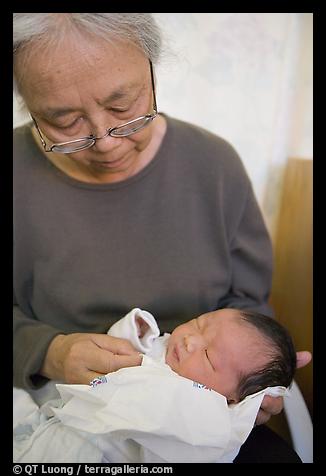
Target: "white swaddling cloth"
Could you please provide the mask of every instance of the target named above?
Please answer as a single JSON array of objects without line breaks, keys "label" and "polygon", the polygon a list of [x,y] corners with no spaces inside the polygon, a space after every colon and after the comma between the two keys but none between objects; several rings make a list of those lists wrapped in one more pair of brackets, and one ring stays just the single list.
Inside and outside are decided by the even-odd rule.
[{"label": "white swaddling cloth", "polygon": [[[151,313],[138,308],[134,308],[124,317],[111,326],[107,333],[111,336],[116,337],[122,337],[130,341],[133,346],[142,353],[147,354],[151,352],[155,341],[161,334],[155,319]],[[145,323],[147,328],[142,336],[141,331],[142,323]]]},{"label": "white swaddling cloth", "polygon": [[[128,338],[140,352],[146,352],[141,366],[121,369],[106,375],[107,382],[96,386],[58,384],[56,394],[53,393],[54,382],[49,382],[50,386],[32,395],[35,401],[46,402],[39,407],[24,390],[14,389],[14,398],[16,405],[23,404],[22,412],[16,411],[14,422],[14,462],[30,463],[98,463],[103,462],[118,463],[209,462],[231,463],[252,429],[264,394],[287,396],[287,390],[283,387],[268,388],[248,397],[240,403],[228,406],[225,397],[206,387],[176,374],[164,361],[169,334],[160,337],[157,323],[151,314],[136,308],[111,327],[108,333],[113,336]],[[143,319],[149,327],[139,325],[139,319]],[[47,401],[59,395],[59,399]]]},{"label": "white swaddling cloth", "polygon": [[[228,405],[225,397],[206,387],[176,374],[164,361],[166,346],[169,334],[159,337],[159,329],[153,316],[149,313],[136,308],[111,327],[108,333],[113,336],[128,338],[139,351],[146,352],[141,366],[121,369],[106,376],[108,382],[94,387],[86,385],[56,385],[63,403],[61,408],[52,408],[53,413],[65,426],[78,431],[82,431],[85,438],[102,452],[104,460],[113,463],[131,462],[135,463],[190,462],[212,462],[229,463],[233,461],[252,429],[263,398],[267,394],[275,396],[284,396],[288,391],[283,387],[268,388],[248,397],[238,404]],[[143,318],[149,327],[143,337],[139,336],[138,318]]]}]

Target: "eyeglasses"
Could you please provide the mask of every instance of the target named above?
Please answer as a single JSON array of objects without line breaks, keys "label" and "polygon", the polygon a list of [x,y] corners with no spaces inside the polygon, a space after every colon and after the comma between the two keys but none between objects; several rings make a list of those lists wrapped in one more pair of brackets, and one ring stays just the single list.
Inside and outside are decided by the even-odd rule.
[{"label": "eyeglasses", "polygon": [[47,147],[46,143],[43,137],[40,129],[35,119],[31,114],[31,116],[39,136],[41,142],[44,148],[45,152],[58,152],[64,154],[74,153],[94,146],[97,140],[103,139],[108,136],[115,137],[127,137],[139,131],[151,123],[157,115],[157,108],[155,90],[153,67],[150,60],[150,68],[153,97],[153,113],[144,115],[118,126],[107,129],[105,134],[101,137],[97,137],[92,134],[88,136],[66,142],[54,143],[51,147]]}]

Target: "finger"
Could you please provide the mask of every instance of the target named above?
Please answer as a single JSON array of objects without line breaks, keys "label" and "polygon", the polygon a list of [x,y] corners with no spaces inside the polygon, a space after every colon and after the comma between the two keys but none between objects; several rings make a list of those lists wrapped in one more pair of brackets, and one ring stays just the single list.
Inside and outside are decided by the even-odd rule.
[{"label": "finger", "polygon": [[106,374],[117,370],[121,368],[141,365],[142,359],[142,355],[138,352],[131,355],[122,355],[114,354],[107,350],[94,346],[91,351],[84,355],[84,361],[88,370],[98,373],[102,374]]},{"label": "finger", "polygon": [[102,334],[93,334],[92,337],[93,342],[100,347],[109,351],[115,354],[120,354],[131,355],[137,353],[138,355],[138,352],[132,345],[128,340]]},{"label": "finger", "polygon": [[111,372],[113,372],[121,368],[141,365],[143,355],[138,353],[138,355],[128,356],[120,356],[115,354],[111,354],[109,362],[108,370],[103,373],[96,372],[91,370],[88,370],[84,372],[81,378],[81,383],[89,384],[95,379],[102,377]]},{"label": "finger", "polygon": [[[84,383],[88,385],[89,385],[96,380],[98,380],[102,381],[103,384],[103,379],[106,379],[105,375],[96,372],[88,371],[84,373],[82,378]],[[95,386],[94,384],[93,386]]]},{"label": "finger", "polygon": [[86,369],[83,370],[78,372],[78,374],[70,375],[65,381],[66,384],[78,384],[89,385],[91,381],[95,378],[97,378],[103,376],[103,374]]},{"label": "finger", "polygon": [[271,418],[271,414],[264,411],[265,410],[260,410],[257,415],[256,422],[255,420],[255,425],[259,425],[264,424]]},{"label": "finger", "polygon": [[277,397],[265,396],[262,402],[260,409],[267,413],[271,415],[276,415],[280,413],[282,411],[283,407],[283,398],[281,397]]},{"label": "finger", "polygon": [[117,370],[121,368],[136,366],[140,366],[142,361],[143,355],[139,353],[136,355],[120,355],[114,354],[110,360],[110,368],[107,372],[112,372]]},{"label": "finger", "polygon": [[111,371],[112,365],[111,361],[114,359],[114,354],[108,350],[95,346],[94,345],[90,352],[85,351],[84,358],[84,364],[88,371],[96,372],[98,374],[105,374]]},{"label": "finger", "polygon": [[311,361],[312,357],[311,353],[308,351],[301,351],[296,353],[297,361],[297,368],[301,368],[308,364]]}]

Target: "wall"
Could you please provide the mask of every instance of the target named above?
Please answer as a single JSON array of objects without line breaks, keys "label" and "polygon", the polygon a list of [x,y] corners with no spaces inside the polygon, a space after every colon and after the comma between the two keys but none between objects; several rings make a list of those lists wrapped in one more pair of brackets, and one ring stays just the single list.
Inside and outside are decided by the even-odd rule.
[{"label": "wall", "polygon": [[[312,237],[313,212],[312,208],[313,184],[313,178],[312,161],[292,158],[288,162],[286,168],[276,235],[274,245],[275,264],[271,297],[271,302],[278,320],[287,327],[298,350],[307,350],[313,353],[313,279],[312,256],[313,250]],[[301,390],[311,416],[313,418],[313,360],[309,365],[296,371],[295,379]],[[289,441],[291,440],[284,413],[270,419],[269,426]]]},{"label": "wall", "polygon": [[[312,287],[313,279],[312,257],[313,245],[312,227],[313,223],[312,202],[313,191],[312,186],[313,171],[311,161],[299,159],[291,159],[287,164],[285,176],[285,185],[281,199],[281,209],[279,217],[275,242],[275,265],[271,301],[279,320],[289,329],[297,349],[303,349],[313,351],[313,331],[312,326],[313,304],[313,291]],[[313,411],[313,362],[307,366],[297,371],[296,380],[302,390],[311,415]]]},{"label": "wall", "polygon": [[290,155],[312,159],[312,13],[156,13],[155,17],[162,28],[168,41],[166,54],[157,70],[158,105],[161,110],[181,119],[190,121],[207,128],[230,141],[235,147],[242,158],[250,177],[270,231],[274,236],[286,161]]}]

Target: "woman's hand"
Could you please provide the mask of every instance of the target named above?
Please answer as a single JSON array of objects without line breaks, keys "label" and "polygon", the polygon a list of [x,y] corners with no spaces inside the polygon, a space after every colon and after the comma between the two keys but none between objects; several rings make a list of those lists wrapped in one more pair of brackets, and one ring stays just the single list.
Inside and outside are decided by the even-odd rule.
[{"label": "woman's hand", "polygon": [[255,422],[256,425],[260,425],[266,423],[271,417],[273,415],[279,414],[283,409],[283,397],[273,397],[266,395],[263,400]]},{"label": "woman's hand", "polygon": [[[270,418],[273,415],[279,414],[283,409],[283,397],[273,397],[266,395],[263,400],[259,411],[256,420],[255,424],[258,425],[266,423]],[[306,351],[297,352],[297,368],[303,367],[310,362],[312,357],[310,352]]]},{"label": "woman's hand", "polygon": [[67,335],[57,335],[50,343],[40,374],[50,379],[62,381],[66,383],[83,384],[89,384],[94,378],[117,370],[123,367],[137,366],[141,364],[142,356],[139,352],[135,350],[129,341],[103,334],[75,333]]}]

